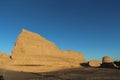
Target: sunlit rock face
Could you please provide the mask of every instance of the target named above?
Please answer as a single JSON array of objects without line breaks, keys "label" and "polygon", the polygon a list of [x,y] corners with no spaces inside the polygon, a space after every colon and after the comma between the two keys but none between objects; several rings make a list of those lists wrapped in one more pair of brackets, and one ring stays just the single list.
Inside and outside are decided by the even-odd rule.
[{"label": "sunlit rock face", "polygon": [[104,56],[102,60],[102,63],[112,63],[113,61],[110,57],[106,56]]},{"label": "sunlit rock face", "polygon": [[4,53],[0,52],[0,65],[6,65],[11,61],[10,56]]},{"label": "sunlit rock face", "polygon": [[102,60],[102,64],[101,67],[110,68],[116,68],[116,64],[114,64],[112,59],[110,57],[106,56],[104,56]]},{"label": "sunlit rock face", "polygon": [[101,66],[101,62],[97,60],[93,60],[89,61],[89,66],[92,67],[100,67]]},{"label": "sunlit rock face", "polygon": [[73,51],[71,50],[67,51],[59,50],[54,43],[49,41],[46,39],[42,37],[38,34],[28,31],[24,29],[23,29],[21,33],[18,37],[15,43],[15,45],[12,52],[12,64],[17,65],[39,65],[56,66],[73,66],[78,65],[83,62],[85,62],[85,60],[82,54],[83,53]]}]

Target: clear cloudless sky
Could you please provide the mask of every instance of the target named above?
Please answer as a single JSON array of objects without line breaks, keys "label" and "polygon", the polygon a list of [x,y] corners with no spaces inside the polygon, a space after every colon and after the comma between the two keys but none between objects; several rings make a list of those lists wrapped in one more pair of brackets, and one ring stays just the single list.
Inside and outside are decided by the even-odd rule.
[{"label": "clear cloudless sky", "polygon": [[107,55],[111,57],[116,60],[116,59],[120,59],[120,0],[0,0],[0,52],[4,52],[10,54],[12,53],[13,46],[15,41],[23,28],[39,34],[49,40],[55,43],[60,49],[65,50],[72,50],[70,49],[77,51],[82,52],[87,60],[96,59],[101,60],[102,57]]}]

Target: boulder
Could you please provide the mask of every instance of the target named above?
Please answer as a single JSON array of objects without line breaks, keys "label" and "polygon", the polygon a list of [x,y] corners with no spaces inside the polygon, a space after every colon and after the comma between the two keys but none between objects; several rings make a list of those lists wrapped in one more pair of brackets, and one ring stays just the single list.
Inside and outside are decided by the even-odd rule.
[{"label": "boulder", "polygon": [[88,61],[90,62],[88,63],[90,67],[100,67],[101,66],[101,62],[97,60],[90,60],[92,61]]},{"label": "boulder", "polygon": [[107,56],[103,57],[102,62],[102,63],[101,67],[106,68],[117,68],[116,63],[115,65],[113,61],[110,57]]},{"label": "boulder", "polygon": [[110,57],[106,56],[104,56],[102,60],[102,63],[112,63],[113,61]]},{"label": "boulder", "polygon": [[15,43],[15,45],[12,51],[12,64],[15,65],[36,65],[53,66],[70,66],[79,65],[81,63],[87,61],[84,58],[82,53],[80,52],[76,52],[72,50],[65,51],[58,49],[56,45],[53,42],[49,41],[38,34],[31,32],[27,30],[23,29],[21,33],[18,37]]},{"label": "boulder", "polygon": [[120,61],[114,61],[114,63],[116,66],[116,68],[120,69]]}]

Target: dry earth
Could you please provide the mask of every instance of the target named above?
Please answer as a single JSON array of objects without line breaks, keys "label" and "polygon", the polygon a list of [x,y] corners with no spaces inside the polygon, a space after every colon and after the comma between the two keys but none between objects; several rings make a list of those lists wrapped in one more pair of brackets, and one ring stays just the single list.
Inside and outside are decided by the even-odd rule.
[{"label": "dry earth", "polygon": [[1,69],[0,71],[0,74],[4,76],[4,80],[120,80],[120,70],[116,69],[100,68],[94,68],[87,67],[83,68],[74,68],[61,70],[57,71],[49,72],[26,72],[18,71],[20,72],[14,71],[5,70]]}]

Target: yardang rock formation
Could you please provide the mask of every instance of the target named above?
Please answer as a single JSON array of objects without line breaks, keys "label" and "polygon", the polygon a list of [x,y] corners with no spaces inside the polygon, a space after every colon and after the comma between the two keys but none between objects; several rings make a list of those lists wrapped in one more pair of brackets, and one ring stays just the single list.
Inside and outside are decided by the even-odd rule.
[{"label": "yardang rock formation", "polygon": [[[31,32],[27,30],[23,29],[19,36],[18,37],[15,43],[15,45],[12,51],[12,55],[11,56],[3,53],[0,53],[0,68],[3,68],[11,70],[23,71],[34,72],[38,71],[43,72],[56,70],[61,69],[71,68],[80,67],[80,64],[86,64],[86,62],[87,62],[83,56],[83,54],[79,52],[76,52],[72,50],[65,51],[58,48],[57,47],[54,43],[49,41],[38,34]],[[119,68],[119,63],[116,67],[111,58],[105,56],[104,58],[103,56],[102,65],[99,61],[95,60],[89,61],[89,66],[94,67],[106,67],[115,68]]]},{"label": "yardang rock formation", "polygon": [[58,49],[54,43],[49,41],[42,37],[38,34],[31,32],[27,30],[23,29],[21,33],[18,37],[16,43],[15,41],[15,45],[12,51],[12,59],[11,64],[16,65],[31,65],[36,66],[34,65],[49,66],[80,66],[80,63],[85,62],[85,60],[82,54],[83,53],[73,51],[71,50],[65,51]]},{"label": "yardang rock formation", "polygon": [[93,60],[89,61],[89,66],[92,67],[100,67],[101,66],[101,62],[97,60]]}]

